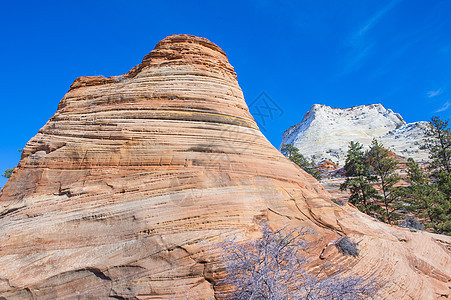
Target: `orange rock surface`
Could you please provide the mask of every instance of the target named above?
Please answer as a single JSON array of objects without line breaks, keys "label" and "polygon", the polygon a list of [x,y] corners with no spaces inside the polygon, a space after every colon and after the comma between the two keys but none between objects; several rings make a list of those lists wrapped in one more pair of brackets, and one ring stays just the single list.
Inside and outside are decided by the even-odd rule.
[{"label": "orange rock surface", "polygon": [[235,73],[225,54],[218,46],[203,38],[185,35],[165,37],[141,63],[123,76],[78,78],[61,101],[55,114],[23,150],[21,161],[3,190],[0,200],[0,296],[9,299],[111,298],[122,299],[160,299],[184,297],[186,289],[203,299],[212,299],[216,287],[218,263],[208,250],[210,244],[233,234],[243,238],[258,235],[260,220],[267,220],[271,226],[293,225],[313,228],[317,233],[312,256],[321,264],[318,256],[327,244],[343,234],[360,241],[361,255],[355,259],[333,251],[325,260],[351,268],[353,272],[365,276],[373,275],[388,281],[380,295],[393,299],[433,299],[450,295],[451,256],[446,244],[451,242],[448,238],[421,232],[414,232],[377,222],[350,207],[341,207],[328,200],[330,196],[315,179],[290,162],[274,148],[260,132],[247,107]]},{"label": "orange rock surface", "polygon": [[331,161],[329,160],[324,160],[320,162],[316,167],[317,170],[326,170],[333,171],[339,169],[339,166]]}]

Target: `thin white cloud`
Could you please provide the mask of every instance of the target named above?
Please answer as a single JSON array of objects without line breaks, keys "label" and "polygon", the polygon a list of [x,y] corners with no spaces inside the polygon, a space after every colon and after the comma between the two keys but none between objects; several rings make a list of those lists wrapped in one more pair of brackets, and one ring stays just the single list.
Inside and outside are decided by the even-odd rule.
[{"label": "thin white cloud", "polygon": [[348,61],[342,73],[344,76],[344,74],[348,74],[357,70],[362,66],[362,62],[370,53],[372,46],[373,45],[368,45],[368,46],[358,51],[359,52],[355,51],[355,55],[351,58]]},{"label": "thin white cloud", "polygon": [[451,106],[451,102],[447,101],[446,101],[441,108],[435,111],[436,113],[445,111]]},{"label": "thin white cloud", "polygon": [[340,75],[345,75],[356,71],[362,67],[363,63],[371,54],[373,49],[374,43],[369,43],[365,38],[366,34],[391,10],[402,0],[393,0],[374,14],[361,26],[352,34],[348,40],[348,47],[351,47],[347,61],[343,71]]},{"label": "thin white cloud", "polygon": [[428,98],[432,98],[437,96],[441,94],[442,92],[442,90],[440,89],[436,90],[432,90],[428,92],[427,91],[427,96]]},{"label": "thin white cloud", "polygon": [[355,45],[356,44],[365,36],[367,32],[375,26],[384,16],[398,4],[401,0],[393,0],[388,4],[384,7],[378,11],[370,18],[366,21],[364,25],[360,27],[360,29],[356,31],[351,39],[351,44]]}]

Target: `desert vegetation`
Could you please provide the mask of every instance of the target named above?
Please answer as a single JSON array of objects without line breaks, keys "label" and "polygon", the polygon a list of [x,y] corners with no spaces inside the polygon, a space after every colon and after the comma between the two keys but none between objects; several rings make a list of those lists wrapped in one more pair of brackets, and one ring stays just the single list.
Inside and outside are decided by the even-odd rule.
[{"label": "desert vegetation", "polygon": [[[306,237],[313,234],[311,230],[295,228],[285,228],[274,230],[263,224],[261,237],[254,240],[239,242],[234,238],[226,240],[219,244],[219,248],[225,269],[225,277],[219,284],[227,287],[228,292],[222,295],[226,299],[371,299],[377,298],[377,292],[381,285],[375,278],[366,278],[355,275],[343,275],[342,269],[331,266],[312,271],[309,267],[311,262],[307,255],[313,250]],[[341,252],[346,255],[358,256],[357,243],[353,242],[347,237],[341,237],[334,243]]]},{"label": "desert vegetation", "polygon": [[319,170],[315,169],[315,163],[311,160],[307,159],[304,155],[299,152],[299,149],[290,144],[284,144],[281,148],[281,153],[305,171],[314,177],[318,180],[321,180],[321,175]]},{"label": "desert vegetation", "polygon": [[400,181],[400,176],[395,173],[396,169],[398,163],[390,156],[390,152],[381,145],[377,140],[373,140],[372,144],[368,150],[364,152],[361,144],[357,142],[351,142],[349,146],[348,153],[344,169],[347,178],[340,188],[343,190],[349,189],[351,193],[350,202],[366,213],[380,218],[391,224],[396,217],[396,205],[393,204],[397,202],[399,195],[394,185]]},{"label": "desert vegetation", "polygon": [[2,175],[2,177],[4,177],[8,179],[9,179],[12,174],[14,170],[14,168],[10,169],[6,169]]},{"label": "desert vegetation", "polygon": [[334,243],[334,244],[341,253],[346,255],[350,255],[355,257],[359,256],[359,254],[358,243],[357,243],[353,241],[348,237],[347,236],[343,236],[338,239]]},{"label": "desert vegetation", "polygon": [[[2,175],[2,177],[9,179],[11,176],[15,168],[15,167],[11,168],[6,169]],[[21,152],[24,150],[22,149],[18,149],[19,152]]]},{"label": "desert vegetation", "polygon": [[427,137],[425,144],[420,148],[427,149],[429,153],[430,163],[426,168],[422,168],[410,157],[407,162],[407,175],[405,179],[408,185],[397,185],[401,178],[396,172],[397,163],[388,150],[375,139],[368,150],[363,151],[363,146],[357,142],[351,142],[348,149],[344,171],[347,178],[340,188],[344,190],[349,190],[351,195],[349,201],[362,211],[388,223],[393,223],[413,229],[420,229],[425,228],[438,233],[451,235],[451,135],[448,125],[449,121],[435,116],[431,120],[425,133]]}]

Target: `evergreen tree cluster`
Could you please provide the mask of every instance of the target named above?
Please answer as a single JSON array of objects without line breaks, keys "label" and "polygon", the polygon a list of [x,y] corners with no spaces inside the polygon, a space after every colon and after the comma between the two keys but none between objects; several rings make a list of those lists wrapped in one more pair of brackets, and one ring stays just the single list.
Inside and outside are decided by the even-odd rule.
[{"label": "evergreen tree cluster", "polygon": [[[347,178],[340,188],[344,190],[349,189],[351,194],[349,201],[362,211],[384,221],[418,229],[424,226],[437,233],[451,235],[451,133],[448,127],[448,120],[444,121],[437,117],[433,117],[425,133],[427,138],[425,144],[420,147],[429,151],[430,166],[425,171],[410,157],[407,162],[407,186],[397,186],[401,178],[396,172],[398,164],[387,149],[382,146],[377,140],[373,140],[372,144],[368,150],[364,151],[363,146],[357,142],[351,142],[348,151],[344,171]],[[402,220],[405,213],[410,213],[408,217]]]},{"label": "evergreen tree cluster", "polygon": [[397,205],[395,205],[399,196],[395,187],[400,180],[400,176],[395,172],[398,164],[391,156],[389,151],[382,146],[377,140],[373,140],[372,144],[367,151],[363,151],[363,145],[358,142],[352,142],[350,143],[344,169],[347,180],[339,187],[343,190],[349,189],[351,193],[349,201],[362,211],[368,214],[381,219],[390,223],[395,219]]}]

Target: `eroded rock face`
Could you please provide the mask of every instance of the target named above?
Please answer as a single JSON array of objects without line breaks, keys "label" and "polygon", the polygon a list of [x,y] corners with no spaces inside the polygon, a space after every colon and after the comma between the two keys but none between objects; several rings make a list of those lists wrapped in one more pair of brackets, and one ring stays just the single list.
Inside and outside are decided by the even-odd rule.
[{"label": "eroded rock face", "polygon": [[419,149],[425,138],[424,130],[427,126],[427,122],[418,122],[407,124],[399,114],[385,108],[380,104],[364,105],[343,109],[330,107],[325,105],[315,104],[304,116],[302,122],[291,127],[284,133],[281,144],[291,144],[299,149],[303,155],[311,157],[317,162],[324,160],[330,160],[343,167],[350,141],[361,142],[367,149],[374,138],[378,139],[383,145],[398,155],[406,158],[411,157],[418,161],[426,161],[428,157],[427,151]]},{"label": "eroded rock face", "polygon": [[338,264],[351,266],[353,272],[366,276],[372,274],[391,280],[381,293],[384,297],[398,298],[407,297],[431,299],[440,294],[448,296],[451,262],[449,251],[428,234],[408,231],[376,222],[352,208],[339,206],[329,201],[330,195],[311,177],[281,155],[262,135],[248,110],[234,72],[224,53],[219,47],[205,39],[186,35],[174,35],[162,40],[143,62],[125,75],[110,78],[86,77],[77,79],[60,103],[57,112],[26,146],[19,165],[6,185],[1,196],[0,257],[0,295],[9,299],[45,299],[87,297],[99,298],[158,299],[184,297],[186,289],[205,300],[213,297],[218,277],[218,263],[209,251],[212,243],[232,234],[242,238],[258,235],[259,222],[266,221],[272,226],[292,225],[313,228],[317,233],[312,254],[318,266],[325,262],[317,258],[324,246],[341,235],[347,235],[360,240],[361,254],[358,258],[345,257],[336,252],[326,259]]}]

